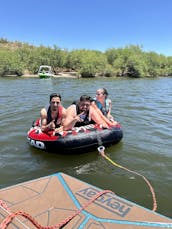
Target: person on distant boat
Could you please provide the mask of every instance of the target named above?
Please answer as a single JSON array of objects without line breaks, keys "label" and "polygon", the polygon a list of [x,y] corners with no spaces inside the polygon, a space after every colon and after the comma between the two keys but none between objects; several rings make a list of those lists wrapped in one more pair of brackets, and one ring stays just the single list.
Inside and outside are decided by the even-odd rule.
[{"label": "person on distant boat", "polygon": [[106,89],[104,88],[99,88],[96,92],[96,97],[93,101],[93,103],[95,103],[100,110],[104,116],[106,116],[109,120],[113,121],[113,118],[111,114],[112,104],[111,98],[110,100],[108,97],[108,93]]},{"label": "person on distant boat", "polygon": [[60,130],[60,127],[62,130],[63,123],[66,117],[66,109],[62,106],[61,101],[61,95],[56,93],[54,93],[50,95],[50,99],[49,102],[50,104],[48,108],[42,108],[40,114],[41,117],[40,122],[41,129],[43,132],[47,132],[51,130],[55,130],[56,131]]}]

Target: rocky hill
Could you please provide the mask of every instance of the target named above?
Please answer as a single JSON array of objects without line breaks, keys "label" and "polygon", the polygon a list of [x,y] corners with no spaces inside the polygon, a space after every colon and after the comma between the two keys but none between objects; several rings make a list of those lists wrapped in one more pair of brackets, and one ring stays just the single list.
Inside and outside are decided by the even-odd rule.
[{"label": "rocky hill", "polygon": [[35,46],[30,45],[27,43],[16,41],[13,42],[11,41],[6,40],[8,39],[0,38],[0,49],[4,49],[15,50],[19,48],[23,48],[22,47],[27,45],[28,46],[32,47],[32,48]]}]

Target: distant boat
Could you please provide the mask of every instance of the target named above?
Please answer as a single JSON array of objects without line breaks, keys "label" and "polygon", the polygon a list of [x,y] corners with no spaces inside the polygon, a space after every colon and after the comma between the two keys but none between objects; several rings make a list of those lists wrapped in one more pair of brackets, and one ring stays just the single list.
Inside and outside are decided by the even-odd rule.
[{"label": "distant boat", "polygon": [[38,72],[38,76],[41,78],[49,78],[54,76],[51,66],[45,65],[41,65],[39,68]]}]

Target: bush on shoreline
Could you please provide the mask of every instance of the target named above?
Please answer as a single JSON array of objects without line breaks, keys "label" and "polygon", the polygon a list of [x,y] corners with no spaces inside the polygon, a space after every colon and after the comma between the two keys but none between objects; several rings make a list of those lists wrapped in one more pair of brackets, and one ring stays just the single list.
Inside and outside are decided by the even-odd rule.
[{"label": "bush on shoreline", "polygon": [[21,42],[10,42],[6,39],[2,38],[0,40],[0,76],[14,75],[21,76],[26,72],[31,75],[37,74],[40,65],[48,65],[52,66],[54,73],[57,74],[60,72],[73,71],[78,73],[82,77],[87,77],[92,78],[97,76],[102,77],[129,77],[133,78],[167,76],[172,76],[172,57],[167,57],[163,55],[160,55],[154,52],[144,52],[140,46],[131,45],[124,48],[112,48],[102,52],[95,50],[89,50],[83,49],[70,51],[61,49],[55,45],[53,48],[41,46],[37,47]]}]

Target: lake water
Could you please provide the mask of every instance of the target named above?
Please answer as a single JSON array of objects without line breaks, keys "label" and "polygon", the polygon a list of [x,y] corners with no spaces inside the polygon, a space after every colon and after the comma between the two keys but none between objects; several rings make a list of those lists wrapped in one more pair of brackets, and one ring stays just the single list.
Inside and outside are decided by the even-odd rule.
[{"label": "lake water", "polygon": [[112,113],[116,120],[122,124],[124,135],[122,141],[118,144],[110,147],[105,150],[106,154],[115,162],[127,168],[135,171],[143,175],[149,180],[153,187],[155,192],[158,206],[157,212],[172,217],[172,113],[172,78],[144,79],[76,79],[56,78],[52,79],[24,78],[0,78],[0,170],[0,188],[59,172],[63,172],[86,182],[104,189],[110,189],[120,196],[134,202],[147,208],[152,209],[152,197],[149,189],[143,179],[136,175],[114,166],[100,156],[97,151],[81,154],[73,155],[54,154],[38,150],[29,146],[26,139],[28,129],[31,127],[32,122],[39,117],[39,113],[41,108],[48,105],[49,98],[49,94],[56,92],[62,94],[63,105],[66,107],[83,94],[88,94],[94,97],[96,89],[100,87],[105,87],[108,91],[113,104]]}]

